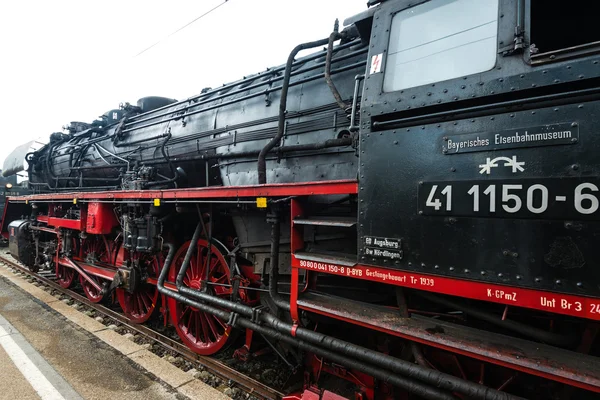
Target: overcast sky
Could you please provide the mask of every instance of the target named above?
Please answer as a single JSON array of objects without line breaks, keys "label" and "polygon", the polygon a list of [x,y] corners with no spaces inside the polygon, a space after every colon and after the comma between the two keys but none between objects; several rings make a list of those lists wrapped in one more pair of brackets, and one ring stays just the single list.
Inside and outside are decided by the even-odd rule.
[{"label": "overcast sky", "polygon": [[[58,131],[70,121],[91,122],[94,118],[126,101],[134,103],[141,97],[154,95],[183,99],[198,93],[205,87],[214,87],[285,62],[291,49],[300,43],[328,36],[336,18],[343,20],[366,9],[366,0],[231,0],[211,13],[171,37],[167,36],[210,9],[220,4],[224,0],[101,0],[56,0],[10,1],[0,1],[0,114],[3,118],[0,151],[0,166],[13,148],[26,141]],[[139,52],[159,41],[158,45],[138,56]]]}]

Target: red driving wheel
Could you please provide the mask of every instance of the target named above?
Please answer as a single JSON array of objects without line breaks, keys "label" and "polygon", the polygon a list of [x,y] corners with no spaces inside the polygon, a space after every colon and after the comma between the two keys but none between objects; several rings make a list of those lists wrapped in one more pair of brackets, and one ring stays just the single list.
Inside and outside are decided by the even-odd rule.
[{"label": "red driving wheel", "polygon": [[[159,294],[156,286],[142,281],[136,291],[132,293],[120,288],[116,289],[116,293],[118,301],[125,315],[134,323],[142,323],[148,320],[151,316],[156,308]],[[161,266],[160,256],[147,257],[139,260],[140,267],[145,268],[148,277],[157,279]]]},{"label": "red driving wheel", "polygon": [[[70,288],[73,284],[77,275],[77,271],[71,268],[63,266],[57,263],[56,268],[56,280],[59,285],[64,288]],[[72,243],[73,255],[78,257],[78,242],[74,237],[71,241]],[[61,244],[62,247],[62,241]]]},{"label": "red driving wheel", "polygon": [[[107,263],[111,263],[111,253],[108,243],[104,237],[100,236],[89,236],[82,242],[81,255],[82,259],[87,262],[93,264],[98,262]],[[102,293],[96,289],[93,285],[80,275],[79,277],[79,281],[88,299],[92,302],[97,303],[101,301],[104,297]],[[100,286],[102,286],[104,282],[102,279],[92,275],[89,275],[91,279],[95,281]]]},{"label": "red driving wheel", "polygon": [[[230,338],[231,328],[222,321],[214,316],[179,302],[172,298],[168,298],[168,305],[173,324],[182,340],[188,347],[197,353],[203,355],[215,354],[225,346]],[[190,261],[190,265],[186,272],[183,283],[187,287],[197,290],[202,288],[202,282],[206,275],[206,268],[208,267],[208,281],[217,284],[230,285],[230,270],[222,251],[220,251],[214,243],[211,247],[210,266],[207,267],[208,256],[208,242],[201,238],[197,243],[197,248]],[[188,241],[180,247],[175,256],[169,272],[169,281],[174,282],[192,241]],[[209,285],[208,289],[210,293],[219,297],[228,298],[233,290],[230,286]]]}]

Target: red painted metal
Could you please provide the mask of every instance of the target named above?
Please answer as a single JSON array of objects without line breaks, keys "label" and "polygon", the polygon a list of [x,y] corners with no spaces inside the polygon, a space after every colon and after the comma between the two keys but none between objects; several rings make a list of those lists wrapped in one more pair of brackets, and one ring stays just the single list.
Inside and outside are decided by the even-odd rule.
[{"label": "red painted metal", "polygon": [[321,395],[321,400],[348,400],[347,398],[336,394],[327,390],[324,390],[322,396]]},{"label": "red painted metal", "polygon": [[[178,334],[184,343],[193,351],[202,355],[212,355],[219,351],[228,343],[232,328],[214,316],[178,302],[170,296],[168,300],[169,313]],[[203,288],[203,282],[206,276],[206,268],[208,268],[210,282],[227,285],[231,285],[229,265],[223,254],[215,245],[211,245],[211,259],[210,266],[206,266],[208,259],[208,242],[201,238],[197,243],[197,250],[190,260],[190,264],[183,281],[185,286],[197,290]],[[175,255],[168,276],[169,282],[175,282],[178,273],[191,242],[189,241],[181,246]],[[209,285],[210,290],[214,295],[229,299],[233,289],[229,286]]]},{"label": "red painted metal", "polygon": [[[173,291],[177,291],[176,285],[173,283],[169,282],[165,282],[165,287]],[[146,283],[154,285],[157,285],[157,280],[158,279],[149,277],[149,278],[146,279]]]},{"label": "red painted metal", "polygon": [[30,229],[35,230],[42,231],[54,234],[58,234],[58,230],[54,228],[51,228],[39,226],[32,226],[34,227],[30,227]]},{"label": "red painted metal", "polygon": [[91,202],[87,204],[87,213],[86,232],[92,234],[110,234],[113,228],[119,225],[119,221],[117,219],[112,205],[107,203]]},{"label": "red painted metal", "polygon": [[299,277],[299,268],[292,268],[291,275],[290,303],[290,314],[293,322],[295,323],[299,320],[299,316],[297,304],[298,295]]},{"label": "red painted metal", "polygon": [[282,400],[350,400],[350,399],[336,394],[327,390],[322,391],[317,388],[309,388],[298,394],[294,394],[283,397]]},{"label": "red painted metal", "polygon": [[[294,221],[296,218],[304,216],[304,212],[299,199],[291,199],[290,204],[291,220],[290,218],[291,223],[290,244],[292,253],[304,249],[304,229],[303,225],[295,224]],[[293,321],[295,322],[299,321],[299,316],[297,304],[299,279],[299,269],[293,267],[291,273],[290,305],[290,314]]]},{"label": "red painted metal", "polygon": [[244,362],[248,361],[251,357],[251,348],[253,341],[253,330],[246,328],[245,331],[245,343],[242,347],[235,350],[233,356],[237,359]]},{"label": "red painted metal", "polygon": [[[71,266],[67,267],[58,262],[59,258],[59,255],[62,250],[63,242],[63,238],[59,237],[58,241],[58,245],[56,250],[55,261],[55,273],[57,282],[60,286],[64,288],[68,288],[72,286],[74,282],[77,275],[76,270],[70,267]],[[77,249],[77,242],[74,238],[72,241],[74,249]]]},{"label": "red painted metal", "polygon": [[68,219],[64,218],[48,217],[48,226],[59,227],[83,231],[85,228],[85,219]]},{"label": "red painted metal", "polygon": [[94,276],[90,276],[89,280],[85,278],[82,274],[79,274],[79,281],[83,289],[86,296],[91,302],[96,303],[100,302],[104,297],[104,295],[101,288],[99,291],[96,287],[102,285],[102,281],[98,278]]},{"label": "red painted metal", "polygon": [[[84,274],[81,274],[82,271],[87,272],[86,270],[90,270],[94,266],[86,265],[85,269],[82,265],[80,265],[75,263],[71,260],[67,258],[60,258],[58,263],[62,266],[73,269],[80,273],[80,283],[82,278],[89,285],[98,291],[101,291],[101,287],[99,286],[97,282],[90,282],[84,278]],[[95,274],[90,273],[86,275],[95,276]]]},{"label": "red painted metal", "polygon": [[[116,288],[116,297],[125,315],[134,323],[142,323],[147,321],[152,315],[156,308],[159,294],[156,285],[152,285],[145,282],[140,282],[139,286],[136,288],[135,292],[131,293],[124,289],[120,288]],[[159,274],[162,262],[158,257],[143,256],[137,261],[141,268],[150,276],[157,278]],[[121,254],[123,251],[119,251]]]},{"label": "red painted metal", "polygon": [[[112,264],[112,254],[111,249],[106,237],[89,235],[83,242],[81,246],[80,256],[84,259],[96,263]],[[80,283],[85,293],[89,300],[96,303],[101,301],[104,297],[104,294],[102,290],[103,279],[95,275],[91,274],[87,277],[80,273],[79,276]],[[113,271],[113,277],[117,272]]]},{"label": "red painted metal", "polygon": [[[346,368],[338,364],[332,363],[313,354],[307,354],[305,363],[310,373],[305,373],[305,379],[309,380],[305,382],[305,393],[309,391],[321,393],[321,400],[328,399],[346,399],[346,398],[319,388],[319,382],[324,381],[323,376],[328,375],[335,376],[344,380],[356,386],[353,398],[365,400],[375,400],[376,396],[376,382],[373,377],[358,371]],[[387,399],[385,393],[388,389],[385,382],[378,382],[382,390],[378,392],[378,399],[383,400]]]},{"label": "red painted metal", "polygon": [[46,215],[38,215],[36,218],[37,221],[40,222],[44,223],[48,223],[48,218],[50,218]]},{"label": "red painted metal", "polygon": [[339,265],[299,260],[292,256],[292,267],[366,280],[439,293],[533,309],[595,320],[600,320],[600,299],[596,298],[564,294],[474,281],[396,270],[392,270],[360,264],[354,267],[346,267]]},{"label": "red painted metal", "polygon": [[302,296],[298,302],[301,309],[417,342],[430,346],[487,362],[596,392],[600,392],[600,362],[594,357],[518,338],[498,334],[435,319],[416,316],[409,318],[403,318],[397,310],[332,296],[315,293],[309,293]]},{"label": "red painted metal", "polygon": [[358,190],[357,180],[335,180],[331,181],[274,184],[239,186],[208,187],[184,189],[129,191],[84,192],[70,193],[57,193],[22,196],[8,198],[10,202],[36,201],[67,200],[101,200],[124,199],[161,199],[166,200],[189,199],[228,198],[228,199],[262,197],[293,196],[323,195],[334,194],[356,194]]},{"label": "red painted metal", "polygon": [[[3,210],[2,221],[2,228],[1,230],[3,234],[5,231],[5,225],[6,227],[8,226],[5,222],[6,213],[8,208],[9,203],[9,199],[8,196],[5,200],[5,206]],[[5,236],[8,237],[8,236],[9,235]]]},{"label": "red painted metal", "polygon": [[[82,269],[88,274],[102,279],[112,281],[116,272],[116,269],[108,268],[90,264],[81,261],[77,261],[77,265]],[[69,268],[74,268],[69,260],[65,258],[60,258],[58,263],[62,266]]]}]

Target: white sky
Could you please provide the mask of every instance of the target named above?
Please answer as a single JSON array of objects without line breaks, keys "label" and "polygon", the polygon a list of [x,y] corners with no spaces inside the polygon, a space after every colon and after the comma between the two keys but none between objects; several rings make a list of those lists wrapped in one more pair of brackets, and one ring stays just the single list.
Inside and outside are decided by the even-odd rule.
[{"label": "white sky", "polygon": [[[224,0],[86,0],[40,0],[22,1],[0,0],[0,116],[3,120],[0,135],[0,168],[6,156],[19,144],[58,131],[70,121],[91,122],[94,118],[126,101],[135,104],[138,98],[153,95],[182,99],[195,95],[204,87],[214,87],[285,62],[291,49],[300,43],[327,37],[331,31],[335,18],[342,20],[366,9],[366,0],[229,0],[226,4],[166,40],[171,33]],[[158,45],[137,57],[134,56],[160,39]]]}]

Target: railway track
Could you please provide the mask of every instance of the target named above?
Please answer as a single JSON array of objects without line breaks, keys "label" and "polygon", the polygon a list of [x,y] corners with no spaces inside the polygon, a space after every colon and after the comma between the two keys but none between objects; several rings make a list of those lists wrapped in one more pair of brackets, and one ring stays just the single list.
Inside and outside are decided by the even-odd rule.
[{"label": "railway track", "polygon": [[165,350],[176,354],[191,363],[200,366],[217,377],[233,385],[254,397],[259,399],[280,400],[284,394],[232,368],[220,361],[210,357],[198,355],[190,350],[185,345],[146,326],[134,324],[125,316],[103,305],[89,301],[86,297],[72,290],[63,288],[48,276],[30,271],[28,268],[0,253],[0,263],[19,271],[29,277],[59,293],[94,310],[97,314],[116,322],[125,329],[138,335],[156,344]]}]

